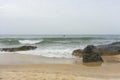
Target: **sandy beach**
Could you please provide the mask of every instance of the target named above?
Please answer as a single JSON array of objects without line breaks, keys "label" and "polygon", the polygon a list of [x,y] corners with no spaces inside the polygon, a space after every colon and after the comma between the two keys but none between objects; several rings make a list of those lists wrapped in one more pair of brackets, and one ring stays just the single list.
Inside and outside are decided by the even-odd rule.
[{"label": "sandy beach", "polygon": [[[109,57],[104,57],[105,60],[106,58],[106,62],[104,62],[102,66],[92,67],[87,66],[83,65],[81,61],[78,58],[77,60],[73,59],[65,59],[51,58],[47,58],[39,56],[28,55],[18,54],[3,54],[1,55],[0,56],[0,80],[119,80],[120,78],[120,68],[119,70],[120,63],[117,61],[114,60],[118,59],[119,61],[119,56]],[[109,62],[109,63],[107,62],[108,60]]]}]

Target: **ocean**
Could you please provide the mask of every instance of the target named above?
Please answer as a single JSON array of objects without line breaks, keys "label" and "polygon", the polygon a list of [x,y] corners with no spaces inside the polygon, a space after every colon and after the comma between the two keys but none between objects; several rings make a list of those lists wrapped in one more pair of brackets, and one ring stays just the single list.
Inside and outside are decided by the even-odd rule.
[{"label": "ocean", "polygon": [[104,44],[108,44],[113,42],[117,42],[120,41],[120,35],[0,35],[0,48],[18,47],[20,46],[29,45],[37,46],[37,49],[34,50],[24,51],[8,52],[0,51],[0,54],[12,54],[12,53],[16,54],[20,54],[35,55],[40,55],[46,57],[63,58],[75,58],[72,55],[72,51],[76,49],[83,49],[88,45],[95,45],[95,46]]}]

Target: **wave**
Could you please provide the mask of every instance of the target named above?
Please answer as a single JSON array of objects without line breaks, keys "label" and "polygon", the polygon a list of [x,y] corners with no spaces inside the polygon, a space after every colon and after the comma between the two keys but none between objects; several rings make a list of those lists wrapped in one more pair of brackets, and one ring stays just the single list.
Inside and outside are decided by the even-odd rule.
[{"label": "wave", "polygon": [[[28,39],[30,40],[25,39],[27,40],[21,40],[23,39],[19,40],[21,39],[17,40],[19,41],[19,44],[33,44],[37,45],[38,48],[34,50],[24,51],[9,52],[0,51],[0,54],[4,54],[7,53],[7,54],[11,53],[20,54],[35,55],[40,55],[46,57],[62,58],[73,58],[72,53],[72,51],[75,49],[70,46],[68,46],[61,44],[63,45],[59,44],[49,43],[51,44],[45,43],[47,42],[43,40],[45,39],[33,40]],[[14,42],[13,39],[12,42]],[[11,41],[10,39],[9,41]]]},{"label": "wave", "polygon": [[37,49],[35,50],[24,51],[10,52],[6,52],[2,51],[2,53],[0,50],[0,54],[6,54],[4,53],[9,54],[10,53],[11,54],[12,53],[17,54],[21,54],[34,55],[38,55],[46,57],[50,57],[59,58],[73,58],[72,54],[72,50],[74,49]]},{"label": "wave", "polygon": [[0,39],[0,44],[5,45],[19,45],[18,39],[4,38],[6,39]]},{"label": "wave", "polygon": [[13,45],[11,46],[16,45],[16,46],[19,45],[17,46],[28,44],[34,44],[38,46],[43,46],[52,45],[50,46],[59,45],[64,45],[62,44],[67,45],[71,45],[69,46],[74,45],[82,45],[86,44],[84,45],[89,44],[98,44],[111,42],[120,40],[118,37],[118,39],[114,38],[110,38],[110,39],[102,37],[97,36],[95,37],[91,36],[93,37],[89,36],[90,37],[85,36],[83,37],[67,37],[69,38],[65,37],[61,37],[60,39],[60,37],[56,38],[58,37],[52,38],[54,37],[42,38],[40,37],[36,38],[32,37],[34,38],[30,37],[32,38],[26,38],[28,37],[24,38],[0,38],[0,44],[2,45],[9,46]]},{"label": "wave", "polygon": [[43,39],[39,40],[19,40],[19,43],[24,44],[35,44],[39,43],[43,41]]}]

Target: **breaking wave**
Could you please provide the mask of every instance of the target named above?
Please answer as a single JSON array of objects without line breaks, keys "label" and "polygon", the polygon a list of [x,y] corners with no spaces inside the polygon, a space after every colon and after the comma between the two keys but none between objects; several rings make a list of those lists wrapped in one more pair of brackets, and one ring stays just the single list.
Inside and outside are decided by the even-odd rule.
[{"label": "breaking wave", "polygon": [[39,40],[19,40],[19,43],[24,44],[35,44],[39,43],[43,41],[43,39]]}]

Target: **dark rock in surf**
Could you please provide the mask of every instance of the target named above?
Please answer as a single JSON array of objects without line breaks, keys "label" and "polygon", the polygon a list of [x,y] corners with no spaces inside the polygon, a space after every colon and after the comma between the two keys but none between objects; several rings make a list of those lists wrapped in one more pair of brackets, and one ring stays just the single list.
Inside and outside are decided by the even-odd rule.
[{"label": "dark rock in surf", "polygon": [[91,45],[88,45],[83,51],[83,63],[94,62],[103,62],[103,58],[102,60],[101,55],[100,51],[98,51],[98,50],[95,46]]},{"label": "dark rock in surf", "polygon": [[72,53],[72,55],[78,57],[76,56],[81,57],[82,57],[82,50],[80,49],[76,49],[78,50],[74,50]]},{"label": "dark rock in surf", "polygon": [[102,56],[106,56],[115,55],[119,55],[120,53],[120,42],[116,42],[106,45],[101,45],[97,46],[98,50],[100,51]]},{"label": "dark rock in surf", "polygon": [[[118,55],[120,54],[120,42],[115,42],[110,44],[104,45],[100,45],[96,46],[96,50],[97,48],[98,50],[101,54],[101,56],[105,56]],[[83,53],[81,49],[76,49],[78,50],[74,50],[72,53],[72,55],[80,57],[83,57],[81,56]]]},{"label": "dark rock in surf", "polygon": [[20,46],[22,47],[10,48],[1,48],[0,50],[3,51],[11,52],[20,51],[32,50],[38,48],[35,46]]}]

